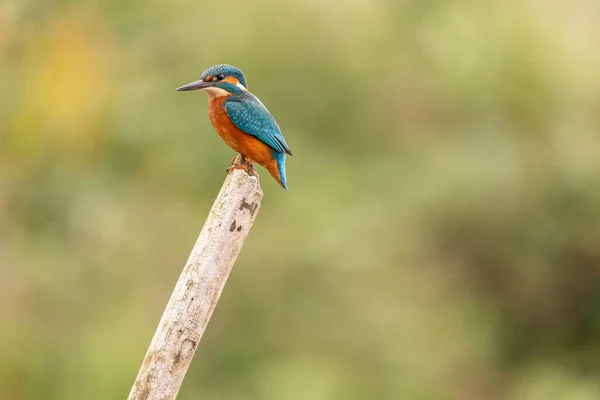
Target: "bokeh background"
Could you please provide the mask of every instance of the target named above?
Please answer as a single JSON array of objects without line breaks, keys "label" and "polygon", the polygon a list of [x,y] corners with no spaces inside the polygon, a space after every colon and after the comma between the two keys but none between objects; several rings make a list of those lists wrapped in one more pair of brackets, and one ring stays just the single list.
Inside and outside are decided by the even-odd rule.
[{"label": "bokeh background", "polygon": [[174,88],[197,78],[205,68],[223,61],[243,68],[250,86],[276,117],[295,155],[288,159],[289,191],[284,191],[261,169],[265,198],[256,223],[237,262],[181,390],[179,399],[275,400],[438,399],[599,400],[600,396],[600,5],[597,1],[513,0],[382,0],[274,2],[266,0],[215,2],[184,0],[157,1],[3,0],[0,7],[0,398],[8,400],[126,399],[164,307],[224,177],[233,152],[221,142],[208,123],[204,93],[175,93]]}]

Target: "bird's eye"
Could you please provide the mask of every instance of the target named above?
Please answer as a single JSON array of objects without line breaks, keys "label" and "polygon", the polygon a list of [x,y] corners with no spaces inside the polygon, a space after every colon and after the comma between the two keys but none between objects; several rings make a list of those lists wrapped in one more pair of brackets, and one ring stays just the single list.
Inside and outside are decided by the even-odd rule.
[{"label": "bird's eye", "polygon": [[223,74],[218,74],[220,75],[216,75],[218,76],[216,77],[219,81],[224,79],[225,77],[225,75]]}]

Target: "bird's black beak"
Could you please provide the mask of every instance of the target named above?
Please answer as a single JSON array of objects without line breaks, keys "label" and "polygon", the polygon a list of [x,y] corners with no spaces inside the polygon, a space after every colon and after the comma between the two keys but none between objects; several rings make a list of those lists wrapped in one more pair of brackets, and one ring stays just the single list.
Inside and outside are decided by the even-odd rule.
[{"label": "bird's black beak", "polygon": [[203,81],[202,79],[195,81],[182,86],[176,89],[178,91],[183,91],[198,90],[207,88],[213,86],[212,83]]}]

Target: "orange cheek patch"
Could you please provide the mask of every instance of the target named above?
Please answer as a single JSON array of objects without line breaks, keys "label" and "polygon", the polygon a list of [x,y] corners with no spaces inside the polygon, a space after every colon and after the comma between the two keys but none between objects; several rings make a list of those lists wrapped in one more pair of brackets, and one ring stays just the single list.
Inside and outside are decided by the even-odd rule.
[{"label": "orange cheek patch", "polygon": [[232,76],[228,76],[222,81],[228,82],[232,84],[237,86],[237,85],[239,82],[240,81],[236,78]]}]

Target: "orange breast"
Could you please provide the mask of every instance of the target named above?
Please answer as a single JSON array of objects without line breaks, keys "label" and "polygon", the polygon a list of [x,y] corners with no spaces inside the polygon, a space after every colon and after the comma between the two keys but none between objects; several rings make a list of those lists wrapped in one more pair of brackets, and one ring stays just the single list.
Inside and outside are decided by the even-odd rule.
[{"label": "orange breast", "polygon": [[223,107],[223,104],[227,98],[226,96],[221,96],[209,100],[208,112],[210,121],[217,133],[226,144],[237,152],[242,154],[248,159],[256,162],[266,168],[277,181],[281,181],[277,167],[277,164],[273,157],[271,148],[254,137],[242,131],[233,124],[227,115]]}]

